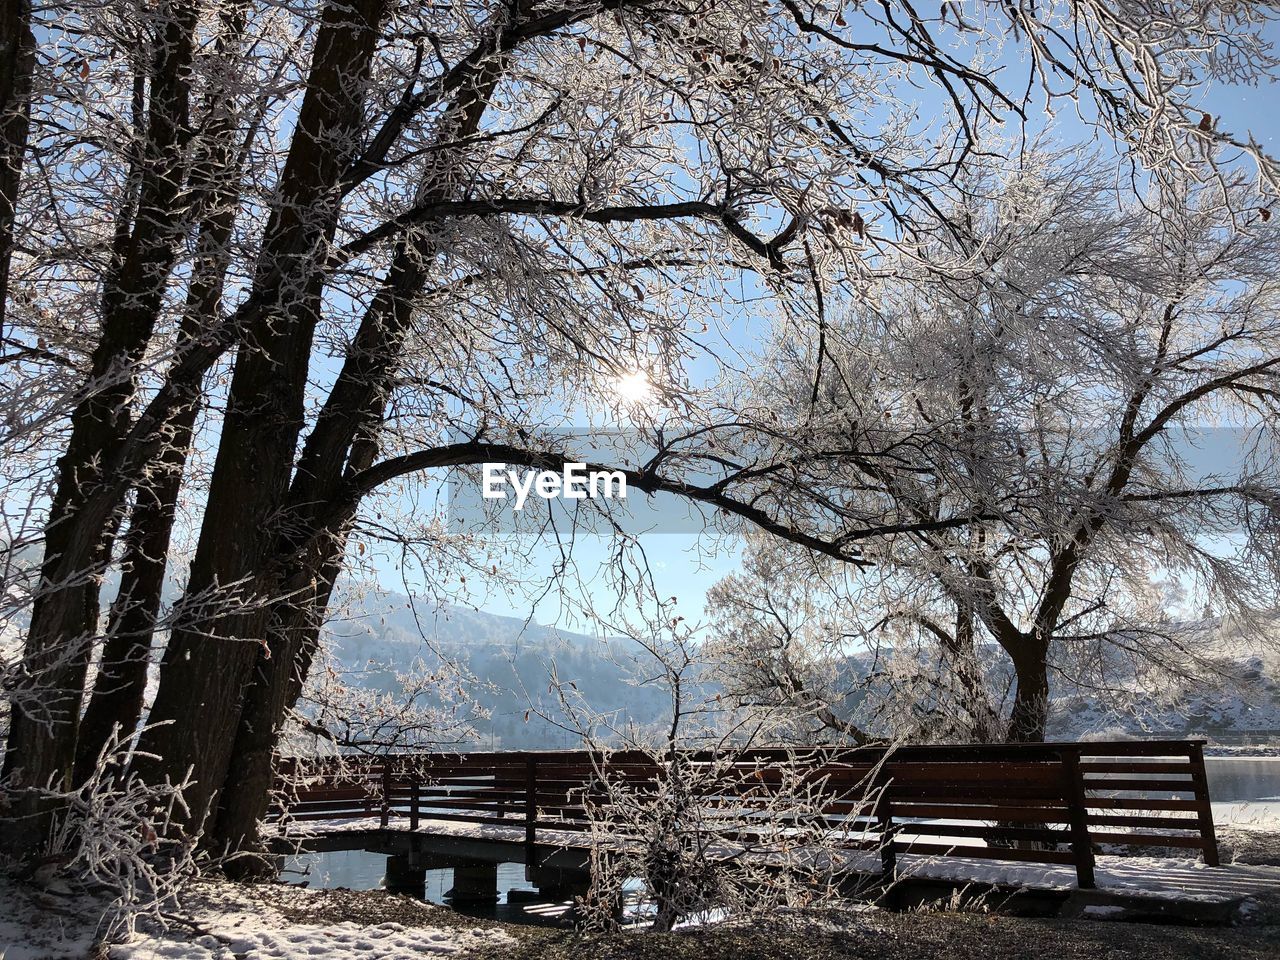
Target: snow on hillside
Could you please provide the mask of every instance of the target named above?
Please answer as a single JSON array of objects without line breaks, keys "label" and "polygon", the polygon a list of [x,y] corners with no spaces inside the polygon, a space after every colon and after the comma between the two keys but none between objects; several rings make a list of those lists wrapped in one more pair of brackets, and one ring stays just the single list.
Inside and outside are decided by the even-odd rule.
[{"label": "snow on hillside", "polygon": [[1055,697],[1052,727],[1058,737],[1076,739],[1118,733],[1129,735],[1198,735],[1229,742],[1235,734],[1280,734],[1280,672],[1258,655],[1239,660],[1224,656],[1216,665],[1222,679],[1211,685],[1174,681],[1157,692],[1139,687],[1110,694],[1105,702],[1085,692]]},{"label": "snow on hillside", "polygon": [[[348,616],[329,625],[328,635],[337,657],[354,684],[382,690],[389,683],[390,669],[407,667],[416,657],[431,662],[440,654],[458,659],[478,681],[479,697],[492,716],[480,725],[480,738],[486,745],[525,748],[565,746],[563,732],[523,717],[529,704],[517,690],[546,690],[548,665],[554,661],[560,676],[574,680],[601,705],[624,711],[640,724],[654,723],[666,708],[665,698],[634,682],[645,671],[633,645],[622,639],[603,639],[475,610],[412,602],[405,596],[392,593],[347,604]],[[1059,679],[1054,682],[1050,736],[1054,739],[1161,736],[1205,736],[1222,744],[1264,742],[1280,737],[1280,656],[1257,654],[1249,643],[1216,620],[1204,620],[1176,628],[1204,634],[1203,642],[1218,653],[1219,682],[1212,686],[1159,679],[1165,688],[1156,695],[1119,656],[1107,672],[1115,688],[1103,697],[1095,690],[1073,690]],[[854,653],[847,658],[851,684],[874,669],[874,656]],[[990,658],[995,688],[1007,686],[1008,662],[993,648]]]},{"label": "snow on hillside", "polygon": [[504,616],[447,605],[436,606],[394,593],[345,604],[349,615],[327,625],[327,642],[345,684],[387,693],[399,687],[395,672],[409,668],[419,658],[431,670],[444,658],[459,664],[468,690],[486,715],[471,722],[475,744],[494,749],[558,748],[578,745],[572,735],[537,714],[564,720],[562,706],[547,688],[552,663],[560,676],[574,681],[593,712],[609,713],[643,727],[663,722],[668,702],[661,689],[639,684],[653,669],[633,643],[617,638],[593,637]]}]

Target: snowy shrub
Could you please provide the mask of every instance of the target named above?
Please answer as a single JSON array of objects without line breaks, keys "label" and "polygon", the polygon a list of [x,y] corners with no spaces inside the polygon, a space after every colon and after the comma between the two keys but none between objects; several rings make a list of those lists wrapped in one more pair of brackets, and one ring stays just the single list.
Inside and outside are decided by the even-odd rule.
[{"label": "snowy shrub", "polygon": [[122,742],[117,733],[104,748],[93,776],[73,791],[43,791],[60,808],[45,855],[29,867],[30,880],[40,886],[63,893],[77,887],[109,897],[101,922],[100,934],[104,940],[130,936],[143,916],[162,921],[165,913],[172,910],[185,884],[199,872],[195,854],[197,837],[186,835],[174,825],[187,811],[183,796],[191,781],[148,784],[129,769],[137,754],[137,736]]}]

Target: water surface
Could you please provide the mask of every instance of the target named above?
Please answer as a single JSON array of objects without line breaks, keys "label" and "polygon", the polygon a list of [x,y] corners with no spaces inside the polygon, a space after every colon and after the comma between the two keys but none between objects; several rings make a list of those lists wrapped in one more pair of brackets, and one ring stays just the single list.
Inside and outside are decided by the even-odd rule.
[{"label": "water surface", "polygon": [[[282,881],[305,884],[314,889],[376,890],[385,888],[387,855],[360,850],[344,850],[303,854],[286,858],[281,874]],[[554,906],[550,901],[538,898],[536,888],[525,879],[524,864],[503,862],[497,869],[498,904],[491,906],[453,908],[469,915],[525,923],[546,924],[559,922],[560,911],[553,911],[548,917],[548,908]],[[453,885],[453,868],[427,869],[423,900],[447,906],[444,895]]]}]

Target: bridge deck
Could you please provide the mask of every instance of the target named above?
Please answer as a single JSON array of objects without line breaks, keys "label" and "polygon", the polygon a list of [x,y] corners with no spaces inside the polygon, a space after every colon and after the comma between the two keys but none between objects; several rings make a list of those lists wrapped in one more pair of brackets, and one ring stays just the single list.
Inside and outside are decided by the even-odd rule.
[{"label": "bridge deck", "polygon": [[[895,883],[902,888],[970,888],[975,892],[1047,894],[1083,907],[1083,913],[1101,915],[1142,905],[1139,913],[1181,920],[1230,921],[1242,899],[1280,901],[1280,867],[1229,864],[1213,868],[1190,858],[1097,855],[1095,862],[1096,887],[1081,901],[1073,865],[1021,863],[966,857],[906,853],[898,856]],[[278,837],[281,849],[316,851],[357,849],[397,856],[418,856],[437,863],[457,862],[526,863],[527,849],[523,826],[421,819],[415,831],[404,821],[383,827],[378,817],[355,820],[312,822]],[[589,871],[589,849],[580,832],[540,830],[536,858],[542,866],[569,871]],[[869,890],[883,887],[882,863],[878,852],[847,851],[845,864],[848,874]]]}]

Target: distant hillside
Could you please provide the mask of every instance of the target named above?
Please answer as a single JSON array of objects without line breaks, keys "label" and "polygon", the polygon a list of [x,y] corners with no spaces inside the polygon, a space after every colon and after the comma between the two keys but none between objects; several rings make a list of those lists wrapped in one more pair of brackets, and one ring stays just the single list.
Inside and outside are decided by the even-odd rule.
[{"label": "distant hillside", "polygon": [[1108,648],[1114,661],[1106,672],[1114,689],[1102,698],[1090,690],[1057,689],[1053,707],[1053,729],[1060,738],[1093,737],[1117,733],[1127,735],[1203,736],[1229,744],[1262,732],[1280,735],[1280,653],[1272,646],[1261,650],[1255,636],[1217,618],[1172,624],[1167,628],[1173,641],[1182,643],[1208,657],[1209,663],[1196,673],[1213,679],[1197,682],[1164,674],[1156,680],[1143,681],[1115,648]]},{"label": "distant hillside", "polygon": [[608,715],[610,723],[648,727],[661,721],[668,706],[662,690],[639,684],[650,675],[652,665],[636,655],[635,646],[621,639],[597,638],[503,616],[452,606],[411,605],[406,596],[391,594],[363,605],[373,611],[329,624],[329,642],[348,682],[384,691],[396,689],[395,670],[404,669],[420,658],[430,667],[445,657],[459,664],[472,679],[467,691],[490,715],[478,721],[476,746],[511,749],[553,748],[577,745],[573,736],[555,725],[566,717],[547,689],[553,664],[559,676],[574,682],[590,712]]},{"label": "distant hillside", "polygon": [[[627,640],[597,638],[474,610],[420,604],[415,612],[406,596],[392,594],[356,606],[353,617],[330,624],[329,637],[349,682],[384,691],[395,686],[394,672],[420,658],[430,665],[441,655],[457,660],[476,680],[470,692],[492,715],[479,723],[477,746],[514,749],[572,746],[572,737],[536,715],[524,716],[533,701],[555,721],[563,715],[546,690],[552,663],[562,678],[573,681],[593,710],[609,713],[616,722],[651,726],[664,722],[668,705],[661,690],[639,683],[651,669]],[[1202,735],[1228,743],[1251,733],[1280,731],[1280,660],[1242,654],[1236,646],[1224,643],[1218,668],[1225,680],[1217,690],[1176,683],[1156,695],[1118,667],[1112,674],[1122,678],[1104,706],[1088,692],[1055,690],[1050,733],[1052,739],[1073,739],[1103,736]],[[866,656],[852,656],[847,663],[850,674],[864,676],[872,664]],[[1217,629],[1217,625],[1209,622],[1187,625],[1187,629]]]},{"label": "distant hillside", "polygon": [[1133,735],[1203,736],[1229,744],[1247,734],[1268,733],[1280,736],[1280,674],[1257,656],[1240,659],[1224,659],[1219,665],[1225,680],[1214,690],[1187,683],[1174,684],[1156,693],[1140,690],[1116,695],[1117,704],[1107,710],[1090,697],[1079,694],[1055,698],[1053,713],[1053,734],[1060,739],[1078,739],[1114,733]]}]

